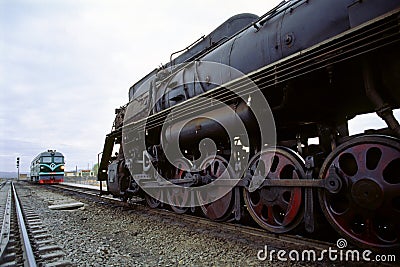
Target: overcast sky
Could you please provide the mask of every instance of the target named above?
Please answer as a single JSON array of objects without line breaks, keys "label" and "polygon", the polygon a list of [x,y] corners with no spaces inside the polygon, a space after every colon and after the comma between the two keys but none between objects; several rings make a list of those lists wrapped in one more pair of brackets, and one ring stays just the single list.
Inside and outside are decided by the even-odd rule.
[{"label": "overcast sky", "polygon": [[[67,164],[66,169],[70,170],[90,167],[97,162],[97,154],[102,151],[105,135],[110,132],[114,116],[114,109],[128,102],[128,88],[142,77],[162,63],[168,62],[171,53],[185,47],[201,36],[207,34],[231,16],[240,13],[263,14],[280,2],[279,0],[267,1],[178,1],[82,0],[78,1],[66,0],[0,0],[0,171],[15,171],[15,158],[21,156],[21,171],[28,171],[30,162],[34,156],[47,149],[55,149],[65,155]],[[385,127],[375,116],[370,116],[356,124],[355,129],[367,124],[381,123],[377,127]]]}]

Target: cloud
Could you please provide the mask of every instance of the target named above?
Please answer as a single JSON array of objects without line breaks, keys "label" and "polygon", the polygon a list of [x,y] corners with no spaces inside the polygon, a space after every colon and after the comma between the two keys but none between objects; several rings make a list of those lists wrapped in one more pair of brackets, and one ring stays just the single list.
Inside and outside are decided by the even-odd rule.
[{"label": "cloud", "polygon": [[[125,0],[109,1],[85,1],[13,0],[15,1],[0,1],[0,86],[2,93],[0,97],[0,125],[3,129],[0,133],[0,170],[11,171],[15,168],[15,155],[21,155],[24,163],[28,161],[24,157],[33,157],[41,151],[51,149],[63,150],[72,165],[86,164],[87,161],[97,161],[97,153],[101,151],[106,133],[110,131],[114,117],[114,109],[128,102],[128,90],[130,86],[161,63],[166,63],[171,53],[185,47],[200,36],[209,32],[229,17],[241,11],[249,12],[240,1],[234,1],[229,5],[208,1],[129,1]],[[258,7],[251,7],[258,12]]]},{"label": "cloud", "polygon": [[11,1],[0,1],[0,92],[0,171],[15,171],[15,156],[22,155],[22,166],[40,152],[49,149],[55,149],[64,153],[69,167],[87,168],[87,162],[97,162],[97,154],[102,150],[105,136],[110,131],[114,117],[114,109],[127,103],[129,87],[159,65],[168,62],[170,54],[185,47],[201,36],[207,34],[233,15],[248,12],[261,15],[281,1],[262,1],[256,2],[230,1],[229,4],[210,0],[198,1],[139,1],[119,0],[113,1],[97,0],[72,1],[68,0],[15,0]]}]

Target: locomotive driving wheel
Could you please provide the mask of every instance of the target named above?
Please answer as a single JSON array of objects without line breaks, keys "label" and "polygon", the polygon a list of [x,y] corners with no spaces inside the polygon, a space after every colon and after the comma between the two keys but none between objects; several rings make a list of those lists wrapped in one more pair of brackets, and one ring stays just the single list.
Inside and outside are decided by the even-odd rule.
[{"label": "locomotive driving wheel", "polygon": [[[180,188],[173,188],[169,190],[167,195],[170,206],[173,211],[179,214],[183,214],[183,213],[187,212],[188,208],[184,206],[188,204],[190,195],[184,187]],[[187,171],[191,169],[192,165],[187,159],[179,159],[174,161],[173,166],[173,171],[171,179],[182,179],[186,176]]]},{"label": "locomotive driving wheel", "polygon": [[341,145],[328,156],[321,169],[320,178],[324,179],[333,175],[342,180],[343,185],[339,193],[330,193],[324,190],[320,191],[319,196],[322,209],[327,219],[336,230],[354,243],[362,247],[391,248],[400,247],[400,141],[392,137],[371,135],[355,138]]},{"label": "locomotive driving wheel", "polygon": [[148,205],[150,207],[154,209],[154,208],[158,208],[161,204],[161,202],[158,197],[156,198],[153,197],[147,194],[145,194],[145,198],[146,202]]},{"label": "locomotive driving wheel", "polygon": [[[231,189],[225,194],[226,188],[222,186],[216,186],[206,192],[199,192],[198,195],[199,200],[204,203],[209,203],[200,206],[201,210],[206,217],[212,220],[217,221],[224,221],[228,219],[231,215],[233,211],[234,205],[234,199],[233,194]],[[202,176],[203,175],[209,175],[213,179],[232,179],[234,176],[234,172],[226,159],[220,156],[210,156],[203,160],[200,166]],[[217,200],[210,202],[211,199],[215,199],[218,198]],[[223,196],[219,198],[219,196]]]},{"label": "locomotive driving wheel", "polygon": [[[244,192],[244,200],[248,210],[253,219],[263,228],[274,233],[284,233],[293,229],[298,226],[302,219],[304,211],[302,208],[302,189],[297,187],[261,187],[250,193],[245,187]],[[266,179],[300,179],[305,177],[303,160],[293,151],[289,149],[281,147],[267,149],[255,155],[250,161],[249,168],[251,175],[256,176],[260,176]]]}]

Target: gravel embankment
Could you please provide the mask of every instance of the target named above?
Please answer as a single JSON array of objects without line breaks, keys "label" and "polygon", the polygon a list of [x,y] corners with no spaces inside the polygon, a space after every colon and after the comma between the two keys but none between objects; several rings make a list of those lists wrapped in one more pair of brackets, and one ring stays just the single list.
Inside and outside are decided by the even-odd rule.
[{"label": "gravel embankment", "polygon": [[[267,261],[263,262],[257,259],[257,251],[263,248],[250,242],[244,238],[239,238],[233,234],[229,235],[218,230],[203,229],[190,227],[184,222],[156,215],[137,209],[130,210],[93,203],[88,203],[81,199],[76,200],[86,203],[83,208],[69,211],[63,210],[50,210],[47,206],[63,201],[66,197],[43,189],[37,186],[32,186],[32,205],[37,209],[38,213],[59,245],[63,246],[69,260],[78,266],[253,266],[272,265]],[[299,266],[299,263],[281,262],[274,262],[273,266]]]}]

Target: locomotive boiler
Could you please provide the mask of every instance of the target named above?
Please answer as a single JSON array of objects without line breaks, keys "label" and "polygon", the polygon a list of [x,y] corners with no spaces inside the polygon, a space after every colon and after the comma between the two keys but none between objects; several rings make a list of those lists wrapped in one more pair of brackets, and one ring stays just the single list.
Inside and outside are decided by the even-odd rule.
[{"label": "locomotive boiler", "polygon": [[[336,231],[356,245],[372,248],[398,248],[400,243],[400,126],[392,112],[400,107],[400,0],[336,0],[293,0],[284,2],[260,17],[250,14],[240,14],[229,19],[208,35],[201,38],[174,57],[174,53],[167,64],[152,71],[129,89],[129,103],[117,109],[112,131],[107,135],[100,164],[98,179],[107,182],[107,192],[126,200],[138,195],[144,197],[149,205],[154,208],[166,203],[176,212],[181,213],[194,210],[197,205],[209,219],[221,221],[233,218],[240,221],[245,207],[256,223],[273,233],[284,233],[302,227],[310,232],[314,231],[315,217],[321,212]],[[365,133],[349,136],[348,121],[357,115],[375,112],[388,124],[385,129],[365,129]],[[112,150],[119,144],[119,153],[112,157]]]}]

